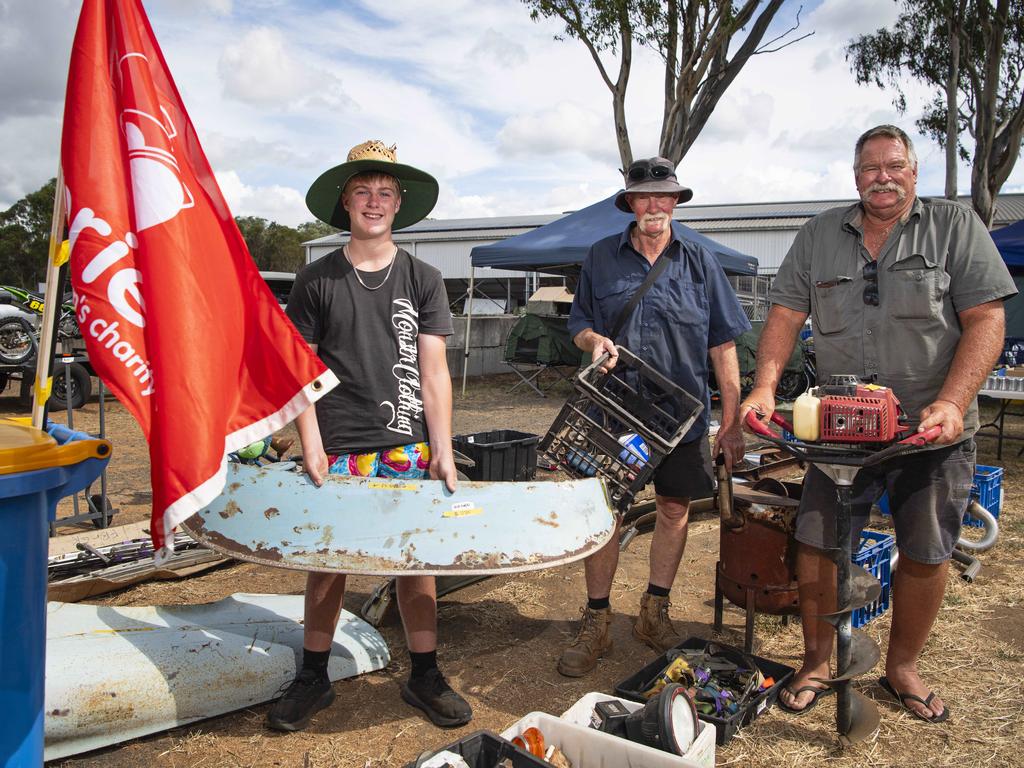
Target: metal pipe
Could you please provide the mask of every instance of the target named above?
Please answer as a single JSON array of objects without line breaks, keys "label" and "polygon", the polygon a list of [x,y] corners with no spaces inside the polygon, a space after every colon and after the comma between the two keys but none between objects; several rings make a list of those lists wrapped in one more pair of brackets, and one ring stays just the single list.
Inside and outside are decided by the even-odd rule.
[{"label": "metal pipe", "polygon": [[956,546],[965,552],[976,553],[984,552],[994,546],[997,540],[999,531],[998,521],[993,514],[976,500],[972,500],[967,511],[974,517],[982,521],[985,533],[983,539],[976,541],[965,539],[961,534]]}]

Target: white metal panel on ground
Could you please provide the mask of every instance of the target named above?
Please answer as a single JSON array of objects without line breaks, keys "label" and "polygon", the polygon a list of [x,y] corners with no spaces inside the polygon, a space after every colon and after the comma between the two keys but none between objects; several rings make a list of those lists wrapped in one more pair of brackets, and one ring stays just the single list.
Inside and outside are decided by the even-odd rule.
[{"label": "white metal panel on ground", "polygon": [[[295,675],[303,639],[303,596],[235,594],[220,601],[203,605],[132,607],[100,606],[54,602],[48,603],[45,698],[45,760],[59,759],[268,701]],[[332,681],[383,668],[390,660],[387,643],[376,629],[344,610],[334,638],[328,673]]]}]

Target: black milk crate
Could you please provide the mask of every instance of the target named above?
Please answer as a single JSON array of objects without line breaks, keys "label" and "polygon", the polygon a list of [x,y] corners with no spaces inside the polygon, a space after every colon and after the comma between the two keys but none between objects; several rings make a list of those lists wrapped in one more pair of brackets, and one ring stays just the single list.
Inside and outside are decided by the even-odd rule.
[{"label": "black milk crate", "polygon": [[[620,345],[618,362],[610,374],[599,371],[601,359],[587,367],[573,380],[574,392],[568,399],[545,436],[540,441],[539,449],[547,461],[560,467],[574,477],[600,477],[605,481],[613,506],[621,512],[628,510],[636,494],[648,484],[660,463],[677,444],[703,410],[704,405],[648,364]],[[646,443],[649,455],[646,461],[639,460],[619,441],[628,435],[636,435]]]},{"label": "black milk crate", "polygon": [[537,466],[536,447],[539,440],[539,435],[504,429],[457,436],[453,437],[453,447],[475,461],[475,466],[463,468],[464,473],[472,480],[487,481],[526,481],[535,479]]},{"label": "black milk crate", "polygon": [[512,768],[550,768],[550,764],[516,747],[510,742],[489,731],[478,731],[462,738],[447,746],[429,753],[415,761],[406,764],[405,768],[416,768],[432,756],[442,751],[448,751],[461,756],[471,768],[493,768],[507,759]]},{"label": "black milk crate", "polygon": [[[704,639],[691,637],[674,647],[689,651],[706,651],[711,644],[721,649],[721,655],[730,661],[744,666],[748,658],[760,671],[765,678],[772,678],[774,682],[770,687],[750,698],[742,708],[734,714],[723,716],[699,714],[699,719],[712,723],[716,729],[716,741],[719,746],[729,742],[742,726],[746,725],[772,706],[775,702],[783,685],[786,685],[795,672],[794,668],[746,653],[737,648],[720,643],[713,643]],[[619,683],[615,688],[615,695],[628,700],[642,703],[646,702],[641,692],[649,688],[655,678],[665,667],[670,658],[666,652],[634,674]]]}]

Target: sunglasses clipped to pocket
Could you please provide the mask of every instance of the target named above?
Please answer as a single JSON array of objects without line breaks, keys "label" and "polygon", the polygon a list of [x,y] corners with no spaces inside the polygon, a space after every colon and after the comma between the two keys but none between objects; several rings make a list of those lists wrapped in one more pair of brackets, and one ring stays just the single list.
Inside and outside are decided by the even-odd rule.
[{"label": "sunglasses clipped to pocket", "polygon": [[862,270],[862,276],[866,283],[863,293],[863,301],[865,305],[874,306],[879,306],[880,300],[878,285],[878,268],[877,261],[872,260],[865,264]]}]

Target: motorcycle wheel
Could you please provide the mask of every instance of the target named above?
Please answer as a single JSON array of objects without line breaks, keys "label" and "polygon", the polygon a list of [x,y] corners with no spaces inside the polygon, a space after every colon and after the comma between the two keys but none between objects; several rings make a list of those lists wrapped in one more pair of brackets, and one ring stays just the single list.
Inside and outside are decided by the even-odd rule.
[{"label": "motorcycle wheel", "polygon": [[77,363],[70,363],[70,384],[68,383],[65,371],[59,366],[54,372],[50,401],[51,406],[58,409],[66,409],[69,398],[73,409],[81,408],[87,401],[91,393],[91,378],[87,368]]},{"label": "motorcycle wheel", "polygon": [[807,387],[807,381],[803,372],[785,372],[782,376],[776,390],[776,394],[779,399],[786,400],[793,400],[801,394]]},{"label": "motorcycle wheel", "polygon": [[16,317],[11,317],[0,322],[0,362],[11,365],[20,365],[26,362],[34,355],[35,345],[31,329],[24,320]]}]

